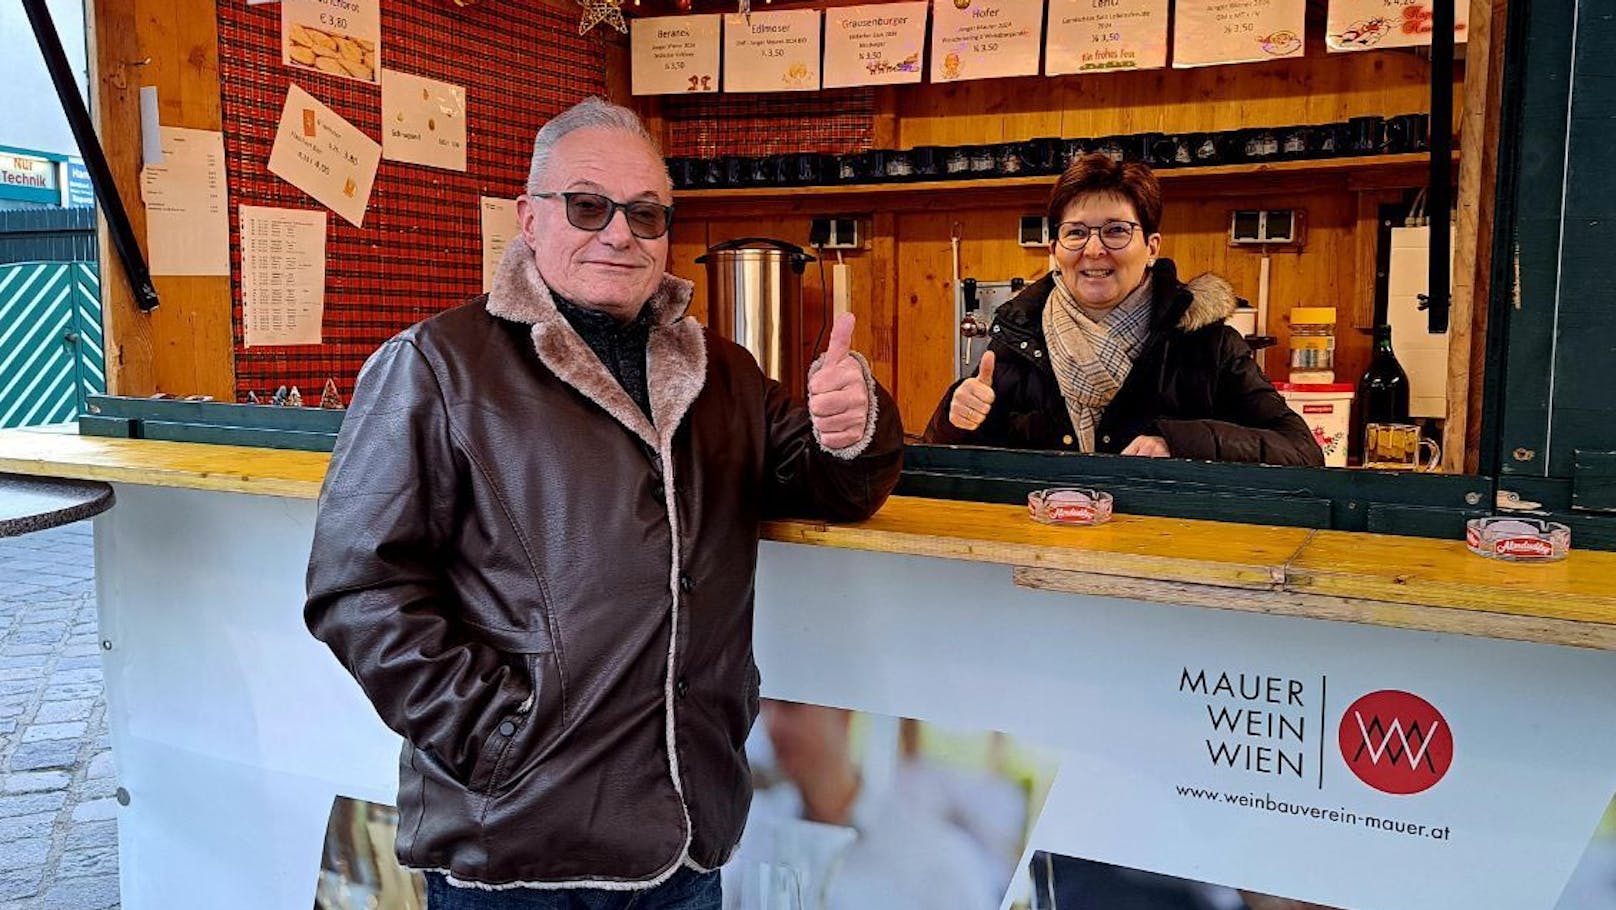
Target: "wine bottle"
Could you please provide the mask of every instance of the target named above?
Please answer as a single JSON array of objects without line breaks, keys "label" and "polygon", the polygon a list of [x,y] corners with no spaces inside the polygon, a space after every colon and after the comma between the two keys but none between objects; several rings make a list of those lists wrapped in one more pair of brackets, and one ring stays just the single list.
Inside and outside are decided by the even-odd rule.
[{"label": "wine bottle", "polygon": [[1397,359],[1391,343],[1391,325],[1378,323],[1374,330],[1374,344],[1371,363],[1359,379],[1354,410],[1354,429],[1349,441],[1355,453],[1361,455],[1364,438],[1364,429],[1367,423],[1402,423],[1408,421],[1410,409],[1410,384],[1407,374]]}]

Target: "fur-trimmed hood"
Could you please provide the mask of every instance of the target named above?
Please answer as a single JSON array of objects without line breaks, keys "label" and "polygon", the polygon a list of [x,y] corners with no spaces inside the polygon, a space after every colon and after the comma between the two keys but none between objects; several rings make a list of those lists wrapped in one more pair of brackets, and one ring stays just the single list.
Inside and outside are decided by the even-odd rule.
[{"label": "fur-trimmed hood", "polygon": [[509,321],[530,325],[534,348],[542,363],[556,376],[592,400],[649,445],[662,451],[671,443],[671,436],[705,384],[707,357],[705,334],[699,323],[688,315],[693,282],[666,274],[648,302],[654,318],[647,346],[647,381],[653,413],[649,420],[560,312],[551,291],[539,274],[532,248],[519,236],[508,246],[496,273],[485,307],[490,314]]},{"label": "fur-trimmed hood", "polygon": [[1226,279],[1207,271],[1191,279],[1183,285],[1191,295],[1191,299],[1178,322],[1178,328],[1185,332],[1192,332],[1216,323],[1223,322],[1233,314],[1237,307],[1237,300],[1233,287]]}]

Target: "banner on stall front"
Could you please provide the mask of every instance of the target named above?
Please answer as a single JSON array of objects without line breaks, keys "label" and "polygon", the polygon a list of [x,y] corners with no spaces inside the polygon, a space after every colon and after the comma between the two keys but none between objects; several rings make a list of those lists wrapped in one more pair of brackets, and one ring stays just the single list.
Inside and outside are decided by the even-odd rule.
[{"label": "banner on stall front", "polygon": [[1169,0],[1050,0],[1045,53],[1045,75],[1054,75],[1126,69],[1149,69],[1165,67],[1167,60]]},{"label": "banner on stall front", "polygon": [[1454,6],[1455,22],[1455,42],[1462,43],[1466,41],[1469,7],[1469,0],[1330,0],[1326,28],[1326,45],[1331,52],[1347,52],[1413,46],[1429,46],[1432,42],[1434,2],[1448,2]]},{"label": "banner on stall front", "polygon": [[[1058,572],[1018,572],[1014,585],[1005,566],[764,542],[760,547],[753,644],[766,696],[880,712],[960,729],[991,729],[1057,753],[1060,770],[1031,836],[1030,849],[1353,910],[1441,907],[1474,910],[1609,910],[1613,890],[1607,883],[1599,900],[1556,903],[1572,880],[1611,881],[1616,851],[1606,838],[1589,843],[1616,791],[1616,653],[1265,614],[1165,605],[1041,589],[1065,583]],[[1090,886],[1055,868],[1056,900],[1031,901],[1033,908],[1223,906]],[[1000,894],[975,906],[996,910],[1023,897]],[[1575,874],[1581,856],[1592,851],[1593,866]],[[949,654],[947,672],[937,672],[940,649]],[[815,584],[834,575],[836,591]]]},{"label": "banner on stall front", "polygon": [[928,3],[921,1],[826,9],[823,69],[824,88],[915,83],[921,82]]},{"label": "banner on stall front", "polygon": [[1037,74],[1041,45],[1044,4],[1042,0],[940,0],[933,8],[930,78],[934,83]]},{"label": "banner on stall front", "polygon": [[1175,11],[1173,67],[1185,68],[1222,64],[1253,62],[1303,56],[1306,0],[1178,0]]},{"label": "banner on stall front", "polygon": [[724,16],[723,92],[815,91],[820,88],[821,13],[818,9],[772,12],[753,12],[749,16],[729,15]]},{"label": "banner on stall front", "polygon": [[694,15],[631,19],[631,94],[649,95],[718,92],[719,86],[721,15]]}]

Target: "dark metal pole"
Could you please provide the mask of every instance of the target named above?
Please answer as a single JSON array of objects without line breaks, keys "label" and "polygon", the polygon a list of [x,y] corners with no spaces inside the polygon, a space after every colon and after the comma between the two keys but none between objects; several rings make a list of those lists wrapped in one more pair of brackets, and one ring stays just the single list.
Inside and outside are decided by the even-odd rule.
[{"label": "dark metal pole", "polygon": [[39,47],[90,177],[117,252],[139,308],[145,312],[158,307],[159,300],[147,265],[70,67],[45,0],[22,0]]},{"label": "dark metal pole", "polygon": [[[1450,233],[1452,198],[1453,98],[1455,5],[1469,0],[1437,0],[1433,4],[1433,29],[1431,55],[1430,177],[1428,190],[1429,236],[1428,332],[1439,334],[1448,331],[1451,302],[1451,240]],[[1480,154],[1480,149],[1473,149],[1471,154]]]}]

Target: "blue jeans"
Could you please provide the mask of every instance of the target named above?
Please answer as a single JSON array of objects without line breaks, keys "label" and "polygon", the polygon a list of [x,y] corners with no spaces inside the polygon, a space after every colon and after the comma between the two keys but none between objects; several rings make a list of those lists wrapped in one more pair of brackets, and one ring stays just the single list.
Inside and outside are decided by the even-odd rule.
[{"label": "blue jeans", "polygon": [[425,873],[428,910],[721,910],[721,881],[719,872],[699,873],[682,866],[671,878],[655,888],[637,891],[622,891],[587,889],[542,889],[520,888],[494,891],[451,886],[441,873]]}]

